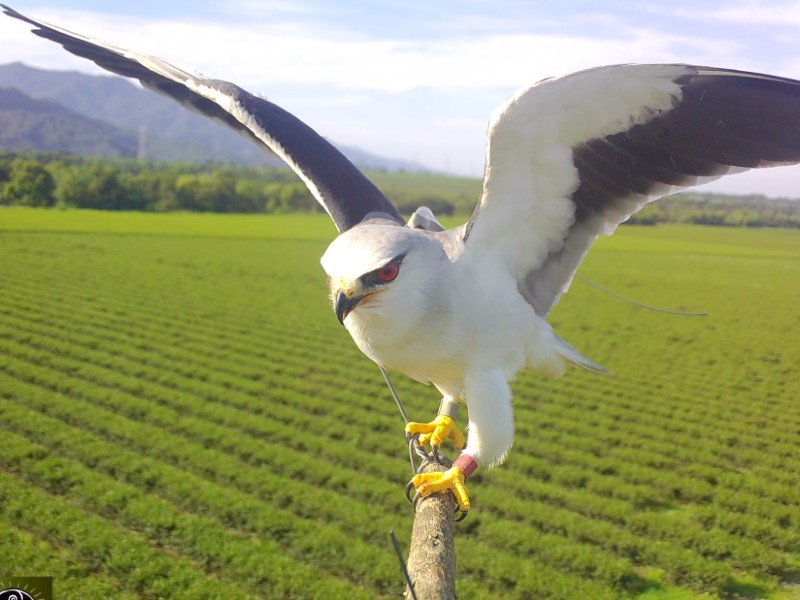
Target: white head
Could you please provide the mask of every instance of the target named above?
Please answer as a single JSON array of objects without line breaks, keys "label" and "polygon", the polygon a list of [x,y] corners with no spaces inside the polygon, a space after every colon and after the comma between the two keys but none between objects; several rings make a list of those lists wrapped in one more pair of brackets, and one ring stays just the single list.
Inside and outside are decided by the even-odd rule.
[{"label": "white head", "polygon": [[439,295],[437,291],[443,286],[444,264],[449,262],[439,241],[430,233],[389,224],[367,223],[355,227],[343,233],[332,242],[321,259],[322,266],[328,276],[331,298],[337,316],[353,335],[371,326],[387,329],[414,324],[437,308]]}]

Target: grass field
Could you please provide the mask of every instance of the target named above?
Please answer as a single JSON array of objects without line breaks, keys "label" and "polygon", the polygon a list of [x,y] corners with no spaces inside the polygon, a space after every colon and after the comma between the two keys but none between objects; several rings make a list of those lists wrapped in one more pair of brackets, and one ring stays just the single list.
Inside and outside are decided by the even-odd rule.
[{"label": "grass field", "polygon": [[[335,232],[325,217],[110,214],[6,209],[0,217],[0,575],[52,575],[60,598],[398,598],[403,582],[387,536],[391,529],[407,545],[412,513],[401,489],[410,476],[400,419],[375,366],[359,353],[330,310],[318,258]],[[599,240],[580,272],[620,294],[664,308],[708,311],[709,317],[679,317],[638,310],[577,280],[550,318],[562,337],[613,372],[608,378],[575,370],[555,383],[524,374],[514,383],[518,439],[505,467],[476,474],[471,487],[473,510],[457,532],[459,599],[504,598],[687,600],[701,598],[800,598],[800,339],[800,231],[684,227],[622,228],[613,238]],[[428,420],[439,405],[434,391],[397,375],[394,379],[413,419]]]}]

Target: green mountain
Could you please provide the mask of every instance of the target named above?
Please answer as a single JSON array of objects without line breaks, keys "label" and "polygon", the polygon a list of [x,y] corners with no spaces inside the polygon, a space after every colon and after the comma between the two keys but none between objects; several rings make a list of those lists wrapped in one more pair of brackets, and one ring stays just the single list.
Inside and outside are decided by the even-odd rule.
[{"label": "green mountain", "polygon": [[[255,144],[227,128],[182,107],[173,101],[116,76],[94,76],[68,71],[52,71],[33,68],[21,63],[0,65],[0,87],[14,88],[35,99],[53,101],[89,119],[105,122],[120,130],[130,132],[137,140],[144,135],[145,153],[148,158],[171,160],[230,162],[245,164],[284,164]],[[420,167],[411,162],[377,156],[357,148],[339,146],[340,150],[359,166],[366,169],[393,171],[421,171]]]},{"label": "green mountain", "polygon": [[85,117],[53,101],[34,99],[15,89],[9,88],[0,88],[0,147],[13,150],[61,151],[99,156],[136,156],[138,141],[136,135],[122,130],[106,123]]}]

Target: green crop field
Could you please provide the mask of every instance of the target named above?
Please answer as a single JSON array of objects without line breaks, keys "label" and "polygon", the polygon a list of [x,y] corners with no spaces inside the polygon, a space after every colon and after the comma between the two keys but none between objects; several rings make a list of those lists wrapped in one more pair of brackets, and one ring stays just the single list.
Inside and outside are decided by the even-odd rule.
[{"label": "green crop field", "polygon": [[[330,310],[318,258],[336,231],[324,216],[158,215],[0,209],[0,575],[53,575],[57,597],[95,599],[398,598],[404,583],[387,534],[392,529],[407,548],[412,514],[402,488],[411,475],[399,416],[375,366],[359,353]],[[577,279],[550,318],[561,336],[614,373],[606,377],[575,370],[556,382],[523,373],[514,384],[518,439],[505,466],[471,479],[472,513],[457,529],[458,593],[461,598],[690,600],[698,597],[800,599],[800,231],[677,227],[622,227],[614,237],[599,240],[580,273],[617,293],[658,307],[710,313],[707,317],[671,316],[633,308]],[[394,380],[412,418],[428,421],[439,406],[436,391],[396,375]]]}]

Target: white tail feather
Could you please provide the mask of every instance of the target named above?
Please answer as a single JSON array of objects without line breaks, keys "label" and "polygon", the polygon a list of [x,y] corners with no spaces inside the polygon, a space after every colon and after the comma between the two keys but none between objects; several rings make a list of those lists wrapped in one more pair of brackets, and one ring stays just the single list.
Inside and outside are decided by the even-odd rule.
[{"label": "white tail feather", "polygon": [[580,367],[593,372],[601,374],[610,374],[607,369],[586,357],[561,338],[555,335],[556,345],[556,349],[563,357]]}]

